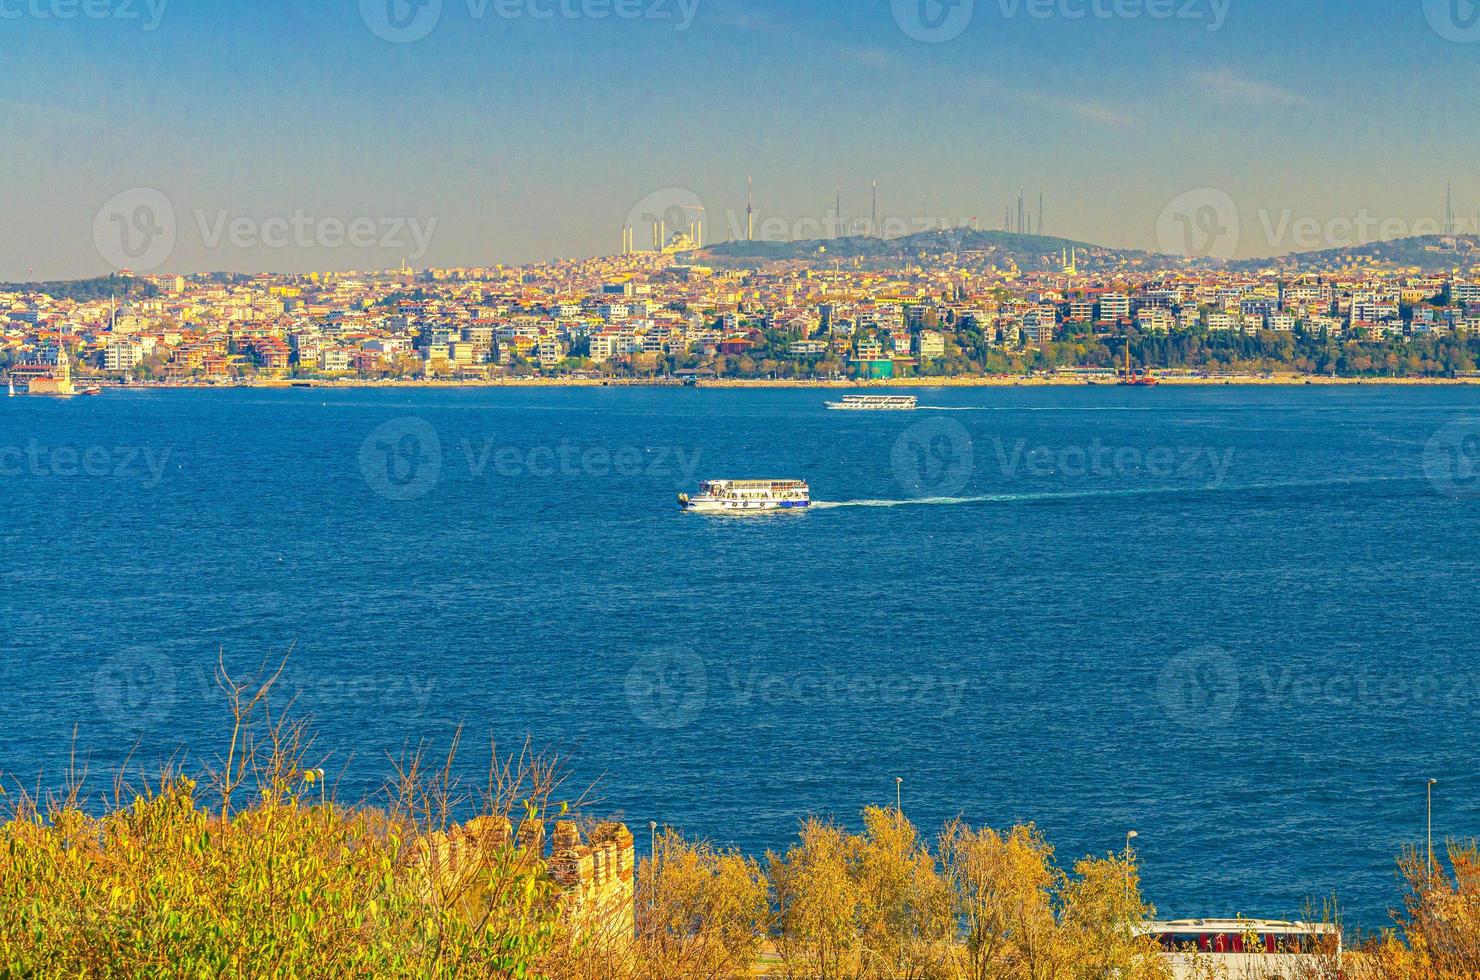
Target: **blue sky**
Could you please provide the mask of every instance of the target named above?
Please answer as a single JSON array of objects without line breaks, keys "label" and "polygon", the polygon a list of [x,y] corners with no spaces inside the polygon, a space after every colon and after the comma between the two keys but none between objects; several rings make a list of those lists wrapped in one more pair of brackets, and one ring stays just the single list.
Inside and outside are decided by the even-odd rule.
[{"label": "blue sky", "polygon": [[[0,0],[0,135],[6,151],[0,194],[0,279],[106,273],[117,260],[98,244],[99,210],[141,188],[161,193],[173,208],[174,242],[157,271],[338,269],[507,263],[617,251],[626,216],[651,193],[683,188],[708,208],[711,239],[744,207],[746,174],[755,174],[758,212],[784,233],[824,218],[841,184],[847,214],[866,214],[870,181],[878,180],[884,212],[910,225],[977,218],[994,228],[1019,187],[1046,192],[1048,232],[1113,245],[1158,248],[1157,219],[1171,199],[1198,187],[1227,193],[1242,220],[1241,254],[1289,251],[1284,218],[1321,222],[1364,215],[1411,222],[1442,217],[1445,181],[1453,179],[1458,210],[1480,212],[1470,100],[1480,78],[1480,42],[1471,38],[1471,0],[955,0],[968,7],[920,9],[918,0],[441,0],[441,10],[399,7],[419,40],[388,41],[387,0],[299,4],[261,0]],[[272,219],[302,223],[305,233],[266,244]],[[357,244],[341,244],[333,229],[359,219],[371,222]],[[594,17],[617,1],[630,16]],[[932,39],[926,21],[938,13],[944,26]]]}]

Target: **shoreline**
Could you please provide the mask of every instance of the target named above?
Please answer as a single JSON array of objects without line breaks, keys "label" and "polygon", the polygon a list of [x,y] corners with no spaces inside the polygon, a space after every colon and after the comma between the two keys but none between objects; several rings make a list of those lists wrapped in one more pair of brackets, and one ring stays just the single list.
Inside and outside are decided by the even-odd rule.
[{"label": "shoreline", "polygon": [[[987,377],[920,378],[881,380],[706,379],[692,384],[666,380],[510,378],[464,381],[449,380],[277,379],[219,383],[121,384],[89,379],[86,383],[119,390],[310,389],[419,389],[550,388],[657,388],[871,390],[891,389],[1120,387],[1119,382],[1071,377]],[[1480,385],[1480,378],[1347,378],[1309,375],[1239,376],[1158,379],[1158,387],[1301,387],[1306,386],[1359,387],[1470,386]]]}]

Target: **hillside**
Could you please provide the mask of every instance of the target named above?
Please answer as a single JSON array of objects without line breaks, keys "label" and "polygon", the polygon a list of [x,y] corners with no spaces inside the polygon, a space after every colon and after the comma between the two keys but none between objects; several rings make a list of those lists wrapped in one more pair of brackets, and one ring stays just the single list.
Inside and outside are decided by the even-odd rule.
[{"label": "hillside", "polygon": [[891,268],[906,265],[952,264],[964,267],[1011,269],[1029,272],[1059,271],[1066,252],[1077,251],[1080,270],[1109,270],[1133,267],[1148,268],[1171,267],[1183,264],[1181,259],[1133,250],[1113,249],[1064,238],[958,228],[929,231],[892,239],[861,236],[789,242],[765,241],[732,241],[713,246],[694,254],[703,263],[726,266],[792,262],[806,264],[841,262],[864,268]]},{"label": "hillside", "polygon": [[1076,250],[1080,272],[1107,273],[1125,270],[1148,271],[1183,268],[1224,269],[1249,273],[1273,270],[1294,274],[1369,268],[1389,271],[1410,270],[1431,274],[1446,273],[1480,264],[1480,239],[1473,235],[1444,240],[1438,236],[1420,236],[1310,252],[1295,252],[1280,257],[1226,261],[1194,259],[1130,249],[1118,249],[1062,238],[962,229],[925,232],[894,239],[859,237],[789,242],[727,242],[696,253],[700,261],[721,266],[743,266],[767,263],[828,264],[840,262],[856,268],[879,269],[949,264],[965,268],[1016,269],[1028,273],[1060,270],[1065,250]]},{"label": "hillside", "polygon": [[1428,274],[1447,273],[1460,269],[1468,269],[1480,261],[1480,239],[1475,236],[1460,236],[1450,239],[1429,235],[1395,239],[1324,250],[1292,253],[1273,259],[1243,260],[1230,263],[1228,267],[1242,271],[1273,269],[1302,273],[1317,272],[1335,272],[1360,267],[1387,270],[1416,270]]}]

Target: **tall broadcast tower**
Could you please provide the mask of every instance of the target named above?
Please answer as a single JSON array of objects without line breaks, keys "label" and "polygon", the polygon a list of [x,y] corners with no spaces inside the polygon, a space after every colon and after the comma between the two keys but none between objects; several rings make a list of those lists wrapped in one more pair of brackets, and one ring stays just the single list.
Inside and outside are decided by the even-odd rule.
[{"label": "tall broadcast tower", "polygon": [[747,195],[746,218],[747,222],[746,237],[746,241],[753,241],[753,235],[754,225],[753,216],[754,212],[753,205],[753,178],[747,177]]},{"label": "tall broadcast tower", "polygon": [[879,234],[878,219],[878,181],[874,180],[872,186],[872,199],[871,222],[870,234],[874,237],[883,237]]}]

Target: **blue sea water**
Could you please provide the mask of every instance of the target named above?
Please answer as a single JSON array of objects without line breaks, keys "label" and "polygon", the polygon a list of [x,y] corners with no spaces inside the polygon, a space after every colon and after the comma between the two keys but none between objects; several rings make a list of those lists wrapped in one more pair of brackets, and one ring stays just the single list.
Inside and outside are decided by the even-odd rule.
[{"label": "blue sea water", "polygon": [[[568,758],[572,790],[596,783],[592,810],[644,828],[650,819],[756,853],[786,847],[809,812],[855,822],[861,806],[894,802],[898,776],[907,813],[926,829],[958,815],[981,825],[1036,821],[1066,860],[1119,849],[1133,828],[1147,894],[1163,915],[1299,915],[1307,899],[1338,895],[1351,923],[1379,927],[1399,900],[1393,856],[1425,833],[1424,781],[1435,777],[1435,836],[1480,835],[1476,769],[1480,568],[1480,392],[1462,388],[1100,389],[927,390],[916,414],[826,412],[821,391],[631,389],[121,391],[72,401],[19,398],[0,402],[0,712],[0,769],[27,785],[59,785],[73,744],[95,775],[183,756],[202,763],[225,749],[227,712],[210,679],[219,654],[240,674],[293,650],[283,684],[312,719],[342,797],[371,794],[409,743],[444,746],[461,723],[470,742],[516,748],[526,736]],[[679,514],[673,496],[709,477],[805,478],[820,506],[806,513],[738,520]]]}]

